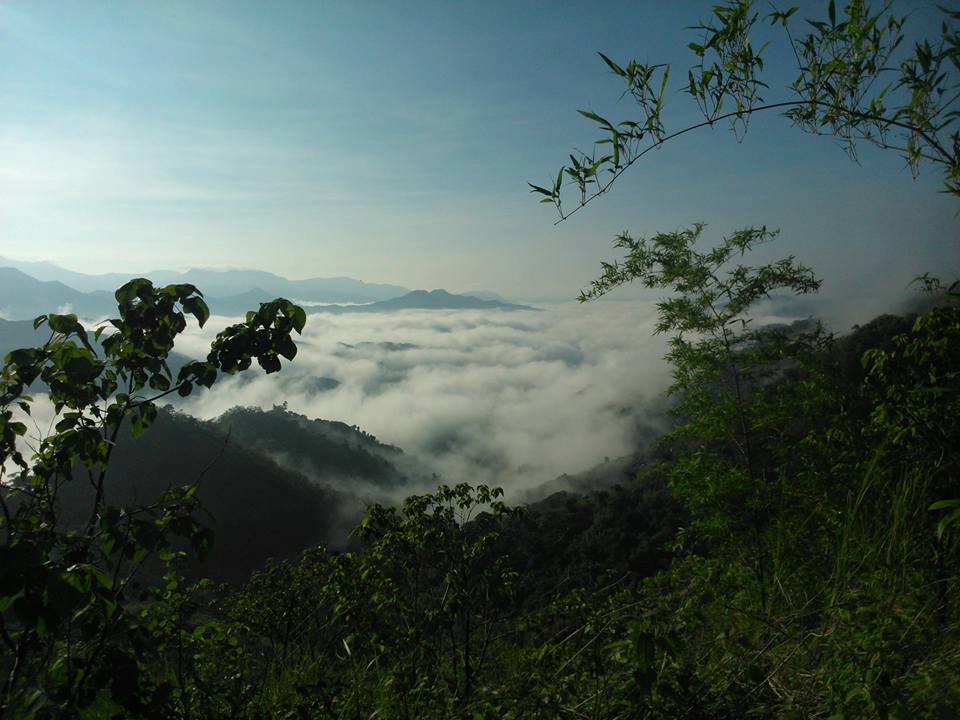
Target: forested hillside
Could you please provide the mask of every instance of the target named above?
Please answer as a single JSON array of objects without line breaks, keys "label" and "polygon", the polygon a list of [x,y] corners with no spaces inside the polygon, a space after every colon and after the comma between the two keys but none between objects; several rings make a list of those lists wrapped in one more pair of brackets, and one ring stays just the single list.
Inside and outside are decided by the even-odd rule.
[{"label": "forested hillside", "polygon": [[[254,447],[212,423],[201,422],[183,414],[161,409],[148,434],[134,439],[127,428],[121,431],[111,458],[111,483],[102,500],[116,507],[131,507],[144,500],[157,498],[174,484],[195,484],[200,508],[197,519],[212,532],[213,545],[202,561],[193,562],[183,570],[191,578],[207,577],[219,581],[242,582],[269,558],[290,559],[307,547],[322,544],[343,547],[349,530],[363,516],[364,502],[344,485],[337,489],[282,467]],[[95,489],[87,483],[69,483],[58,493],[64,527],[82,529],[92,507]],[[341,459],[351,453],[350,447],[340,449]],[[357,468],[356,478],[364,479],[364,468]],[[82,475],[82,468],[76,467],[73,474]],[[358,467],[366,456],[358,455]]]},{"label": "forested hillside", "polygon": [[258,451],[274,459],[278,464],[303,473],[314,481],[327,484],[360,495],[372,491],[403,490],[404,486],[422,486],[427,478],[415,460],[405,457],[401,449],[381,443],[374,437],[358,428],[339,422],[308,418],[289,411],[280,405],[266,412],[250,408],[234,408],[218,418],[213,424],[240,446]]}]

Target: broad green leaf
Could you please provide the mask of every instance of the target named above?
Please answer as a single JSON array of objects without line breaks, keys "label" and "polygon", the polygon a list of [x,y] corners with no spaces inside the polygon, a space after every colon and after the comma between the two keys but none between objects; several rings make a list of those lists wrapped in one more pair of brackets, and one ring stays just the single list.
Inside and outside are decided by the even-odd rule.
[{"label": "broad green leaf", "polygon": [[293,325],[298,334],[302,333],[307,320],[307,316],[305,311],[302,307],[295,305],[291,305],[291,316],[293,321]]},{"label": "broad green leaf", "polygon": [[132,303],[135,298],[142,297],[146,293],[150,293],[153,289],[153,285],[151,281],[145,278],[136,278],[121,286],[115,293],[115,298],[119,305],[128,305]]},{"label": "broad green leaf", "polygon": [[200,327],[204,326],[210,315],[210,312],[206,302],[199,297],[188,297],[182,301],[182,305],[185,311],[193,315],[197,320]]}]

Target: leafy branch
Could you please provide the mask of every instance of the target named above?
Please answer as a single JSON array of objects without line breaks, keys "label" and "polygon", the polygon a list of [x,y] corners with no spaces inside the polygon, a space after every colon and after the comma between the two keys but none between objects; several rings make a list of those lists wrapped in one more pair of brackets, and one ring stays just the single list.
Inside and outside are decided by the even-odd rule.
[{"label": "leafy branch", "polygon": [[[142,697],[137,685],[142,662],[127,649],[144,631],[129,609],[124,594],[129,581],[149,555],[169,563],[185,555],[172,544],[173,537],[183,538],[200,554],[209,547],[212,533],[194,518],[197,484],[170,489],[152,504],[119,508],[107,504],[108,468],[122,428],[128,423],[134,437],[146,431],[158,414],[156,402],[169,394],[189,395],[197,385],[210,388],[223,373],[232,374],[248,369],[255,359],[268,374],[280,370],[281,357],[291,361],[298,352],[291,335],[303,331],[307,317],[303,309],[282,298],[266,303],[217,335],[205,360],[186,363],[175,376],[167,362],[177,337],[187,328],[186,315],[192,315],[202,328],[210,314],[201,292],[189,283],[156,288],[149,280],[138,277],[115,292],[119,316],[100,324],[91,335],[75,315],[46,314],[35,319],[33,328],[49,327],[50,337],[39,347],[15,349],[6,356],[0,375],[0,465],[19,469],[12,483],[0,483],[0,506],[6,538],[0,549],[0,636],[15,660],[0,687],[0,714],[13,707],[29,716],[59,714],[52,709],[85,707],[109,684],[114,697],[133,716],[141,716]],[[55,423],[27,460],[19,446],[28,428],[17,415],[30,416],[32,399],[25,391],[38,381],[44,385],[55,410]],[[82,528],[65,528],[57,496],[62,485],[74,481],[76,475],[85,476],[93,491],[89,516]]]},{"label": "leafy branch", "polygon": [[[739,141],[746,135],[749,119],[757,113],[779,110],[796,127],[808,133],[840,138],[848,155],[856,161],[858,142],[900,152],[915,178],[925,162],[941,167],[946,191],[960,197],[960,132],[956,128],[960,85],[960,11],[940,7],[943,16],[938,38],[916,41],[911,52],[897,54],[903,44],[906,18],[894,15],[889,1],[874,12],[866,0],[851,0],[839,14],[835,2],[828,3],[826,20],[805,20],[810,31],[796,39],[792,27],[798,8],[774,10],[764,17],[773,26],[781,27],[796,61],[796,77],[786,89],[791,96],[767,103],[762,95],[770,88],[762,78],[767,42],[755,50],[751,38],[761,17],[751,0],[733,0],[714,7],[712,20],[690,28],[701,33],[700,41],[688,44],[696,59],[682,90],[691,96],[704,120],[669,132],[663,117],[671,66],[643,64],[632,59],[623,66],[599,52],[601,59],[626,85],[623,95],[631,95],[640,110],[639,117],[614,123],[590,110],[578,110],[605,134],[595,142],[592,152],[572,154],[550,185],[527,184],[543,203],[554,204],[561,222],[610,189],[619,177],[648,153],[685,134],[727,121]],[[573,187],[577,195],[575,206],[568,210],[563,200],[567,187]]]}]

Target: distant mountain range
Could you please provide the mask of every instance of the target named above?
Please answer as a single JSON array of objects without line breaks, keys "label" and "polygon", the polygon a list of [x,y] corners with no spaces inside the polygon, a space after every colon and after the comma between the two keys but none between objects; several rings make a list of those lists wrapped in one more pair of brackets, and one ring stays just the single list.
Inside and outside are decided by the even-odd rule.
[{"label": "distant mountain range", "polygon": [[[349,278],[317,278],[295,281],[266,272],[247,270],[211,270],[193,269],[185,272],[153,271],[144,275],[158,285],[190,283],[202,290],[213,314],[237,316],[279,296],[303,304],[310,313],[388,312],[406,309],[532,309],[508,302],[492,293],[478,293],[484,297],[451,294],[444,290],[410,290],[401,286],[367,283]],[[49,312],[74,313],[85,318],[101,318],[116,315],[116,307],[113,292],[135,275],[115,274],[90,275],[66,270],[51,263],[16,262],[0,257],[0,317],[10,320],[26,320]]]},{"label": "distant mountain range", "polygon": [[56,281],[82,292],[107,291],[111,294],[119,287],[133,277],[145,277],[160,285],[192,283],[209,297],[230,297],[258,289],[272,298],[280,296],[295,300],[306,300],[331,303],[366,303],[393,298],[409,292],[410,288],[394,285],[369,283],[345,277],[292,280],[264,271],[191,269],[184,272],[165,270],[156,270],[143,273],[112,273],[92,275],[67,270],[49,262],[22,262],[0,257],[0,267],[11,267],[42,281]]},{"label": "distant mountain range", "polygon": [[335,305],[307,308],[308,313],[356,313],[389,312],[408,309],[490,309],[513,310],[535,310],[531,307],[497,300],[484,300],[473,296],[452,294],[443,289],[431,290],[416,290],[396,298],[364,305],[355,305],[339,306]]},{"label": "distant mountain range", "polygon": [[117,307],[112,292],[98,291],[86,293],[78,291],[58,281],[40,281],[18,270],[7,267],[0,267],[0,315],[9,320],[21,320],[32,319],[41,314],[61,312],[73,312],[84,317],[102,317],[116,312]]}]

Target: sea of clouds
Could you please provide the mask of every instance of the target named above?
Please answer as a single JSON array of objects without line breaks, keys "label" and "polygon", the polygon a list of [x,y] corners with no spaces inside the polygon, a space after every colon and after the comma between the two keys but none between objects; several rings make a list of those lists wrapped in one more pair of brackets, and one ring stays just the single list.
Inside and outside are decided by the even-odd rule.
[{"label": "sea of clouds", "polygon": [[[652,299],[540,305],[539,310],[412,310],[388,313],[311,314],[302,336],[296,337],[299,354],[278,373],[267,376],[258,366],[232,377],[223,377],[212,390],[197,392],[185,399],[169,396],[176,408],[201,419],[214,419],[237,405],[268,410],[279,404],[310,418],[339,421],[357,427],[402,450],[410,460],[397,466],[410,477],[428,478],[427,484],[468,482],[502,486],[514,499],[561,475],[580,473],[612,459],[638,452],[668,426],[664,393],[671,375],[665,359],[666,337],[653,334],[657,311]],[[176,351],[191,358],[204,358],[216,333],[241,319],[213,315],[202,330],[192,323],[178,340]],[[20,446],[27,456],[52,429],[57,417],[44,392],[35,392],[28,436]],[[757,324],[786,322],[806,316],[808,308],[788,299],[757,308]],[[276,457],[281,464],[299,468],[296,458]],[[430,489],[426,486],[404,488],[405,493]]]},{"label": "sea of clouds", "polygon": [[[574,303],[545,306],[539,311],[408,311],[385,314],[312,314],[298,343],[298,356],[279,373],[267,376],[258,368],[221,381],[211,390],[177,402],[182,411],[209,420],[238,405],[268,409],[285,402],[289,410],[308,416],[356,425],[384,442],[398,446],[448,483],[464,482],[500,485],[512,495],[563,474],[583,471],[607,459],[635,452],[664,425],[661,396],[669,380],[664,338],[651,335],[656,311],[648,302],[601,302],[583,305]],[[213,316],[202,331],[190,330],[177,343],[178,352],[203,358],[215,333],[237,319]],[[331,378],[340,384],[333,389],[318,389],[318,378]]]}]

